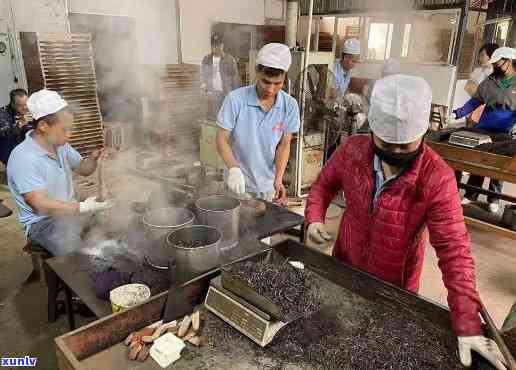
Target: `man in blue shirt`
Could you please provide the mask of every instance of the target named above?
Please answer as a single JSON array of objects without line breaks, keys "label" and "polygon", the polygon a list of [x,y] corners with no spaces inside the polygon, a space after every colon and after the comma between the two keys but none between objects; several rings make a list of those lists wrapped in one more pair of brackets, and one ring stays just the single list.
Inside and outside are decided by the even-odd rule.
[{"label": "man in blue shirt", "polygon": [[355,65],[359,61],[360,55],[360,41],[355,38],[344,41],[341,60],[336,61],[333,65],[332,70],[335,76],[335,82],[329,94],[334,98],[343,97],[346,93],[348,89],[351,78],[351,72]]},{"label": "man in blue shirt", "polygon": [[84,176],[90,176],[96,169],[98,160],[103,155],[103,151],[97,151],[89,159],[83,159],[79,153],[68,144],[68,137],[73,124],[73,115],[67,108],[68,104],[55,91],[42,90],[31,95],[27,105],[35,121],[33,130],[28,132],[24,141],[15,148],[11,154],[7,167],[8,185],[18,208],[18,220],[23,225],[28,239],[38,244],[54,256],[64,255],[81,248],[81,232],[85,222],[75,215],[109,209],[111,205],[107,202],[97,202],[94,197],[80,203],[76,201],[72,179],[72,171]]},{"label": "man in blue shirt", "polygon": [[225,99],[218,116],[217,144],[219,152],[228,168],[227,177],[227,185],[230,191],[240,197],[247,193],[252,196],[270,201],[274,199],[282,199],[287,195],[283,180],[289,157],[292,134],[298,132],[300,124],[299,109],[296,100],[282,90],[292,60],[290,51],[286,45],[275,43],[264,46],[257,55],[256,84],[238,89],[230,93]]}]

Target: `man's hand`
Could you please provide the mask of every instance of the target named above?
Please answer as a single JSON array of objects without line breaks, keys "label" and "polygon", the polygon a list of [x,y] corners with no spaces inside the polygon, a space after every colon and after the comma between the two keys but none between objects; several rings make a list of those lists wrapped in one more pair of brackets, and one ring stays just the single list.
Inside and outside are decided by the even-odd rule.
[{"label": "man's hand", "polygon": [[245,187],[246,187],[244,175],[239,167],[233,167],[229,169],[229,175],[227,180],[227,184],[230,190],[238,196],[242,196],[246,191]]},{"label": "man's hand", "polygon": [[98,202],[96,201],[96,197],[88,197],[84,202],[80,202],[79,207],[79,212],[81,213],[92,212],[97,212],[107,210],[113,207],[113,204],[110,202]]},{"label": "man's hand", "polygon": [[22,128],[27,125],[30,121],[30,117],[27,115],[22,115],[18,120],[18,127],[21,128]]},{"label": "man's hand", "polygon": [[315,223],[311,223],[308,227],[308,235],[310,239],[311,239],[318,244],[322,244],[331,240],[332,240],[332,236],[327,232],[324,224],[319,222],[313,222]]},{"label": "man's hand", "polygon": [[455,113],[451,112],[447,117],[446,120],[446,124],[447,126],[455,124],[460,121],[457,118]]},{"label": "man's hand", "polygon": [[280,179],[276,179],[274,183],[275,195],[274,201],[282,202],[286,197],[286,189],[284,185],[283,186],[283,181]]},{"label": "man's hand", "polygon": [[498,370],[506,370],[506,367],[504,366],[505,360],[496,342],[483,336],[463,336],[458,338],[458,348],[461,362],[465,367],[470,367],[472,363],[472,355],[471,351],[475,351],[487,360]]}]

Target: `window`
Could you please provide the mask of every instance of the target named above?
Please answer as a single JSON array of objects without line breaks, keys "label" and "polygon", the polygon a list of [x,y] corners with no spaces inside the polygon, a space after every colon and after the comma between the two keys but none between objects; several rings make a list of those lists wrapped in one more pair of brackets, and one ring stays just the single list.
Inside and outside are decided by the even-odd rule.
[{"label": "window", "polygon": [[409,54],[410,38],[412,26],[411,24],[405,24],[403,36],[402,49],[401,57],[403,58],[407,58]]},{"label": "window", "polygon": [[507,38],[509,31],[509,25],[510,25],[509,21],[505,21],[503,22],[497,23],[496,27],[495,40],[495,41],[498,45],[505,46],[507,42]]},{"label": "window", "polygon": [[368,45],[368,53],[367,58],[374,60],[385,60],[390,57],[393,29],[393,23],[371,23],[369,28]]}]

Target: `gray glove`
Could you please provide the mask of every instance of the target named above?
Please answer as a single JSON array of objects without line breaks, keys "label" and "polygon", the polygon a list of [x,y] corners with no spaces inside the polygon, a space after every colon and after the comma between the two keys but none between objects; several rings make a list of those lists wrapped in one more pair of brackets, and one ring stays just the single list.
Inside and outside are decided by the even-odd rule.
[{"label": "gray glove", "polygon": [[331,240],[332,240],[332,236],[327,232],[324,224],[319,222],[314,222],[309,225],[307,230],[309,238],[311,239],[318,244],[322,244]]}]

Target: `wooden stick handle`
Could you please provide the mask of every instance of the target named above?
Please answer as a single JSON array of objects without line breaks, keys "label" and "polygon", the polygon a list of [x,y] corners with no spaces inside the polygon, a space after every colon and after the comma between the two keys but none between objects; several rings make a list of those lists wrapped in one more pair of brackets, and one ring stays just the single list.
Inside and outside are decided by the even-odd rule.
[{"label": "wooden stick handle", "polygon": [[105,196],[104,186],[103,169],[103,165],[102,160],[99,160],[97,166],[98,179],[98,183],[97,196],[96,201],[100,202],[104,202],[106,197]]},{"label": "wooden stick handle", "polygon": [[516,370],[516,362],[512,354],[506,345],[498,329],[497,328],[495,323],[492,318],[483,304],[482,305],[482,310],[481,314],[485,321],[493,338],[492,339],[496,342],[506,361],[507,366],[508,370]]}]

